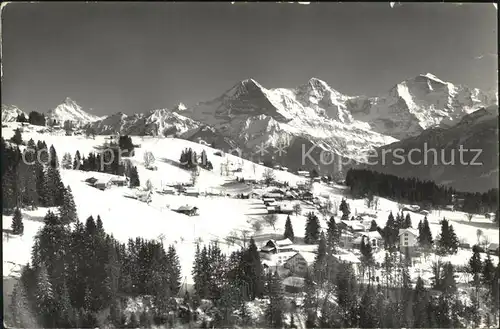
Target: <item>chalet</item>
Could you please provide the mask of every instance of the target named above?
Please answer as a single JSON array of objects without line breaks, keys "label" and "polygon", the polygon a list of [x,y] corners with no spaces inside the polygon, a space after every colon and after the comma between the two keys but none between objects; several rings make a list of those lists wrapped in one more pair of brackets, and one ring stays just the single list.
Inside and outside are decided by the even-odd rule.
[{"label": "chalet", "polygon": [[285,277],[289,276],[290,272],[290,270],[285,268],[277,263],[278,259],[274,259],[266,259],[262,260],[262,265],[265,275],[269,272],[273,273],[277,272],[279,277]]},{"label": "chalet", "polygon": [[420,213],[421,214],[426,216],[429,215],[430,212],[426,210],[421,210]]},{"label": "chalet", "polygon": [[304,177],[309,178],[310,174],[308,171],[297,171],[297,175]]},{"label": "chalet", "polygon": [[190,216],[193,216],[198,215],[198,208],[194,206],[186,205],[184,206],[182,206],[175,210],[173,211],[180,213]]},{"label": "chalet", "polygon": [[383,239],[379,232],[377,231],[372,231],[370,232],[365,232],[361,233],[358,237],[353,240],[353,246],[356,248],[360,248],[362,240],[365,239],[365,243],[366,243],[370,242],[371,246],[376,249],[383,245]]},{"label": "chalet", "polygon": [[309,188],[309,184],[306,182],[297,182],[296,184],[298,189],[300,190],[304,190]]},{"label": "chalet", "polygon": [[355,239],[354,234],[348,231],[342,230],[342,234],[340,238],[340,246],[345,249],[352,249],[354,240]]},{"label": "chalet", "polygon": [[277,212],[281,214],[291,214],[294,212],[293,205],[292,205],[288,203],[280,203],[282,204],[278,204],[277,208]]},{"label": "chalet", "polygon": [[93,186],[98,180],[98,179],[94,177],[89,177],[91,178],[88,178],[84,181],[88,184]]},{"label": "chalet", "polygon": [[282,240],[270,240],[261,248],[261,252],[271,254],[281,253],[286,252],[290,252],[294,251],[293,247],[293,243],[289,239],[286,239]]},{"label": "chalet", "polygon": [[100,180],[96,181],[93,185],[92,183],[92,186],[100,190],[106,190],[109,186],[109,182],[99,181]]},{"label": "chalet", "polygon": [[497,243],[490,243],[487,248],[486,251],[486,252],[490,254],[497,255],[499,254],[499,244]]},{"label": "chalet", "polygon": [[110,185],[119,186],[127,186],[128,184],[128,178],[126,177],[114,177],[110,179],[109,182]]},{"label": "chalet", "polygon": [[284,194],[280,193],[267,193],[262,196],[265,198],[271,198],[277,200],[283,200],[284,196]]},{"label": "chalet", "polygon": [[267,206],[266,209],[267,213],[270,214],[274,214],[278,212],[277,207],[275,206]]},{"label": "chalet", "polygon": [[408,205],[410,206],[405,206],[401,209],[404,211],[416,212],[420,211],[420,206],[416,205]]},{"label": "chalet", "polygon": [[340,254],[336,254],[332,255],[333,259],[338,262],[342,262],[352,264],[354,269],[355,275],[359,275],[360,271],[359,266],[360,268],[361,260],[357,256],[350,252],[348,253]]},{"label": "chalet", "polygon": [[284,267],[290,270],[291,273],[300,276],[304,276],[307,272],[310,267],[315,263],[316,254],[311,252],[298,252],[294,256],[290,257],[284,264]]},{"label": "chalet", "polygon": [[165,187],[161,192],[162,194],[169,195],[174,195],[176,194],[176,190],[174,188],[170,187]]},{"label": "chalet", "polygon": [[416,247],[418,243],[418,231],[414,229],[408,228],[406,229],[399,229],[399,233],[400,247]]},{"label": "chalet", "polygon": [[186,188],[184,194],[187,196],[199,197],[200,193],[197,189],[191,188]]},{"label": "chalet", "polygon": [[289,168],[287,167],[283,167],[282,165],[281,170],[284,171],[288,171]]},{"label": "chalet", "polygon": [[290,293],[299,293],[303,291],[305,279],[301,277],[292,276],[288,276],[290,277],[286,277],[282,282],[282,285],[285,292]]},{"label": "chalet", "polygon": [[355,221],[341,220],[339,224],[339,227],[343,230],[344,230],[348,231],[352,233],[356,233],[365,232],[367,229],[365,225],[364,225],[359,221]]},{"label": "chalet", "polygon": [[313,182],[321,182],[321,178],[319,177],[314,177],[313,180]]},{"label": "chalet", "polygon": [[265,205],[267,206],[276,202],[277,201],[273,198],[269,198],[265,197],[262,199]]},{"label": "chalet", "polygon": [[307,191],[301,195],[301,199],[303,200],[307,200],[311,201],[313,198],[313,194],[309,191]]},{"label": "chalet", "polygon": [[445,208],[447,210],[454,211],[454,205],[446,205]]}]

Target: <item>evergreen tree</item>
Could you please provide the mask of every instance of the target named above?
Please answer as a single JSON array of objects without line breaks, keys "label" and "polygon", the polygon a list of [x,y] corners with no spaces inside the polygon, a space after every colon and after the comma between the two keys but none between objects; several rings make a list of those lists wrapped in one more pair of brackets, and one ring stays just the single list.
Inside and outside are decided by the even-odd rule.
[{"label": "evergreen tree", "polygon": [[84,168],[81,168],[82,163],[82,159],[79,151],[77,150],[74,157],[73,164],[73,169],[75,170],[79,170]]},{"label": "evergreen tree", "polygon": [[129,182],[129,187],[133,188],[134,187],[139,187],[140,185],[139,175],[138,174],[137,167],[133,166],[130,171]]},{"label": "evergreen tree", "polygon": [[276,271],[274,274],[269,273],[267,280],[268,291],[270,302],[268,307],[266,310],[266,316],[267,322],[271,328],[283,328],[283,318],[284,300],[281,285],[281,281]]},{"label": "evergreen tree", "polygon": [[440,238],[438,242],[438,254],[444,255],[455,254],[458,250],[458,244],[459,246],[458,238],[455,233],[453,228],[445,218],[441,222],[441,231]]},{"label": "evergreen tree", "polygon": [[77,212],[76,211],[76,207],[70,186],[68,185],[66,189],[64,190],[63,201],[62,205],[59,208],[59,215],[62,223],[65,224],[69,224],[74,222],[78,220]]},{"label": "evergreen tree", "polygon": [[327,235],[327,249],[329,253],[331,253],[335,252],[338,245],[339,245],[340,239],[341,234],[340,229],[336,224],[334,216],[331,216],[328,222]]},{"label": "evergreen tree", "polygon": [[310,212],[307,216],[307,220],[306,225],[304,242],[307,244],[313,244],[317,243],[319,238],[320,232],[320,225],[318,217],[312,212]]},{"label": "evergreen tree", "polygon": [[304,290],[305,294],[304,303],[304,308],[306,312],[306,322],[305,324],[306,328],[315,328],[317,320],[317,314],[315,311],[317,307],[316,287],[314,283],[313,278],[309,270],[306,274],[304,282]]},{"label": "evergreen tree", "polygon": [[374,264],[374,260],[372,247],[370,242],[369,240],[365,242],[365,238],[366,237],[362,236],[361,245],[362,262],[363,266],[363,280],[364,278],[364,269],[368,267],[369,273],[369,282],[371,282],[371,269]]},{"label": "evergreen tree", "polygon": [[63,169],[72,169],[73,167],[71,155],[70,153],[66,152],[63,156],[61,164]]},{"label": "evergreen tree", "polygon": [[481,272],[481,282],[489,288],[491,289],[493,278],[494,280],[495,272],[495,267],[492,261],[490,254],[488,253]]},{"label": "evergreen tree", "polygon": [[22,136],[21,132],[19,128],[16,128],[13,135],[10,140],[11,142],[17,145],[21,145],[23,142]]},{"label": "evergreen tree", "polygon": [[413,303],[414,324],[413,324],[415,328],[429,328],[429,324],[427,316],[427,308],[429,301],[429,295],[427,290],[424,285],[422,278],[418,276],[413,294],[414,305]]},{"label": "evergreen tree", "polygon": [[472,284],[475,288],[476,292],[476,296],[474,297],[478,298],[478,292],[481,282],[481,271],[483,266],[482,265],[481,259],[478,248],[474,246],[473,250],[473,254],[469,261],[468,266],[468,271],[473,277]]},{"label": "evergreen tree", "polygon": [[44,182],[42,185],[43,190],[42,195],[44,195],[46,202],[45,206],[58,206],[62,205],[64,198],[65,189],[60,176],[59,170],[55,167],[49,166],[47,169],[46,175],[44,177]]},{"label": "evergreen tree", "polygon": [[252,237],[250,240],[249,247],[244,256],[244,269],[245,275],[248,279],[247,280],[250,291],[250,298],[253,300],[262,296],[264,291],[264,280],[262,264],[260,259],[260,255]]},{"label": "evergreen tree", "polygon": [[343,198],[340,204],[339,209],[342,213],[342,220],[348,220],[349,218],[350,212],[351,214],[350,208],[348,204],[344,198]]},{"label": "evergreen tree", "polygon": [[399,230],[396,221],[391,211],[388,217],[388,219],[385,226],[383,230],[383,233],[385,248],[390,251],[394,250],[397,244],[398,240]]},{"label": "evergreen tree", "polygon": [[291,221],[290,216],[287,216],[287,219],[285,224],[284,239],[288,239],[293,242],[294,240],[294,233]]},{"label": "evergreen tree", "polygon": [[361,300],[360,309],[359,307],[360,312],[359,325],[362,328],[376,328],[380,327],[378,317],[380,310],[376,309],[375,301],[376,301],[375,297],[375,293],[371,285],[369,285],[364,294]]},{"label": "evergreen tree", "polygon": [[374,220],[372,220],[370,226],[369,231],[371,232],[378,231],[379,229],[377,222]]},{"label": "evergreen tree", "polygon": [[166,263],[168,264],[168,268],[167,275],[169,284],[169,288],[172,294],[175,295],[178,293],[181,285],[181,269],[180,262],[175,248],[172,244],[168,248]]},{"label": "evergreen tree", "polygon": [[54,311],[54,294],[51,282],[49,280],[49,276],[46,267],[42,264],[39,270],[37,279],[36,303],[40,324],[49,327],[53,327],[54,323],[53,315]]},{"label": "evergreen tree", "polygon": [[28,293],[26,290],[25,285],[21,282],[17,282],[12,292],[11,297],[11,302],[9,306],[9,313],[11,317],[11,325],[15,327],[22,328],[32,328],[36,327],[36,320],[32,309],[30,303]]},{"label": "evergreen tree", "polygon": [[326,238],[324,234],[324,232],[321,232],[315,259],[314,266],[315,273],[315,277],[319,283],[323,283],[326,278],[326,270],[325,272],[326,267],[327,245]]},{"label": "evergreen tree", "polygon": [[11,228],[12,229],[12,233],[18,235],[22,235],[24,231],[24,223],[23,225],[21,210],[20,212],[19,208],[16,208],[13,216]]},{"label": "evergreen tree", "polygon": [[411,218],[409,213],[408,212],[402,224],[402,227],[400,228],[412,228],[412,223]]}]

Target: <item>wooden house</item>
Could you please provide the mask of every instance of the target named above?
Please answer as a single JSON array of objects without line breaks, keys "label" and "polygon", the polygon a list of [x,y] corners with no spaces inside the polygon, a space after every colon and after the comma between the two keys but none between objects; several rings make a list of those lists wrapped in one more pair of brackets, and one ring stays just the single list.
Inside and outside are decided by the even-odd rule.
[{"label": "wooden house", "polygon": [[194,206],[186,205],[184,206],[182,206],[175,210],[173,211],[180,213],[190,216],[193,216],[198,215],[198,208]]},{"label": "wooden house", "polygon": [[311,252],[297,252],[294,256],[290,257],[284,264],[284,267],[290,270],[291,273],[300,276],[304,276],[314,263],[316,258],[316,254]]}]

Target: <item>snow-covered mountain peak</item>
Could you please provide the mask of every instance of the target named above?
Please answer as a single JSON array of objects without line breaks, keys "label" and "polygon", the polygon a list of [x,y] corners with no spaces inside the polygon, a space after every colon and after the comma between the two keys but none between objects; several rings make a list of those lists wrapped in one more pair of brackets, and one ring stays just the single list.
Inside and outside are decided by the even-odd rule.
[{"label": "snow-covered mountain peak", "polygon": [[180,111],[184,111],[187,110],[187,107],[181,102],[175,106],[174,110]]},{"label": "snow-covered mountain peak", "polygon": [[28,115],[23,111],[16,106],[14,105],[8,105],[2,104],[2,123],[5,122],[11,122],[16,121],[17,117],[22,114],[24,114],[27,119]]},{"label": "snow-covered mountain peak", "polygon": [[102,119],[102,118],[88,113],[83,110],[84,109],[68,96],[63,102],[54,109],[49,111],[47,115],[47,120],[54,120],[62,124],[66,121],[69,121],[76,125],[84,125],[88,123]]}]

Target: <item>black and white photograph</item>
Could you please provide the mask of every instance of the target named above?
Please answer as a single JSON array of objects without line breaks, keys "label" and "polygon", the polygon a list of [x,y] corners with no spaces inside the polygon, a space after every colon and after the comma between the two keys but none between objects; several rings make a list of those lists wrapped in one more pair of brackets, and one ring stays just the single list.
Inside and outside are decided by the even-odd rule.
[{"label": "black and white photograph", "polygon": [[4,328],[153,329],[238,328],[498,328],[500,324],[498,77],[498,11],[496,2],[469,3],[447,2],[72,2],[2,2],[1,7],[1,120],[3,324]]}]

